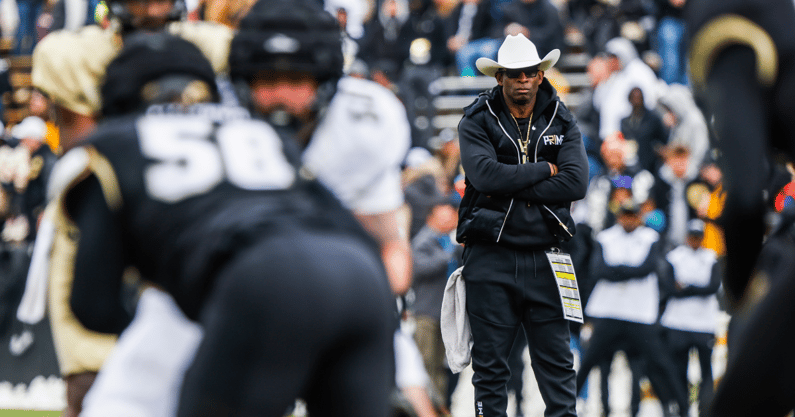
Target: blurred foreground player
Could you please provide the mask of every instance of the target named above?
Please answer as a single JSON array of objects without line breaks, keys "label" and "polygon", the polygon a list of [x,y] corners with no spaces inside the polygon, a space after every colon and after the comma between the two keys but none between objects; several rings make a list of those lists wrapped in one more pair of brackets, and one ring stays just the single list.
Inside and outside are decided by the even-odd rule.
[{"label": "blurred foreground player", "polygon": [[[145,115],[107,119],[87,141],[64,157],[59,178],[66,186],[59,203],[58,220],[78,233],[71,307],[78,319],[91,330],[119,333],[129,320],[119,297],[122,277],[129,266],[171,294],[188,318],[201,322],[205,336],[184,381],[178,416],[255,415],[278,416],[299,396],[306,399],[311,415],[384,416],[390,384],[392,326],[389,289],[376,245],[332,195],[318,183],[301,177],[281,138],[267,123],[250,119],[244,109],[192,103],[218,98],[212,70],[195,46],[172,37],[153,35],[128,44],[107,72],[117,64],[130,73],[129,81],[141,85],[141,89],[103,89],[104,107],[137,102],[142,111],[150,98],[173,103],[150,107]],[[163,71],[150,79],[137,76],[141,63]]]},{"label": "blurred foreground player", "polygon": [[771,181],[774,165],[771,152],[782,152],[791,162],[795,156],[795,37],[791,36],[795,19],[795,4],[789,0],[721,0],[693,0],[688,3],[686,10],[688,30],[691,35],[690,54],[691,75],[696,93],[714,118],[714,126],[722,156],[722,170],[725,174],[726,202],[721,220],[726,240],[726,265],[723,283],[734,313],[729,335],[729,359],[726,372],[717,389],[711,412],[712,416],[784,416],[795,407],[795,361],[791,349],[795,339],[795,265],[792,258],[795,217],[791,216],[792,207],[786,209],[781,223],[769,236],[764,246],[766,202],[764,193]]},{"label": "blurred foreground player", "polygon": [[[233,32],[225,27],[204,22],[184,22],[184,0],[109,0],[110,18],[107,29],[92,24],[75,32],[64,30],[51,33],[38,43],[33,55],[32,83],[53,102],[62,145],[65,151],[74,146],[92,131],[101,112],[100,87],[107,65],[117,54],[128,35],[137,30],[152,32],[166,30],[191,41],[202,49],[218,74],[227,72],[228,50]],[[71,288],[72,271],[62,267],[69,264],[61,259],[72,256],[71,239],[64,229],[56,227],[52,239],[36,239],[37,252],[53,256],[34,258],[32,270],[43,271],[36,276],[48,282],[48,308],[59,365],[67,388],[67,401],[65,417],[74,417],[81,413],[83,398],[115,343],[115,336],[97,334],[86,329],[77,322],[68,306]],[[42,222],[43,230],[51,230],[51,217],[49,208]],[[168,296],[151,288],[142,298],[151,294],[160,299]],[[173,307],[173,303],[163,302],[159,306]]]},{"label": "blurred foreground player", "polygon": [[262,117],[281,131],[289,132],[303,149],[302,158],[305,168],[331,189],[379,242],[393,291],[397,295],[405,294],[411,286],[411,250],[407,235],[398,228],[397,213],[404,202],[400,182],[400,167],[410,147],[410,129],[403,105],[392,92],[371,81],[342,76],[342,47],[339,26],[331,15],[309,1],[261,0],[255,4],[241,22],[230,48],[230,76],[243,102],[247,103],[257,117]]},{"label": "blurred foreground player", "polygon": [[[398,215],[404,203],[401,182],[401,165],[407,154],[411,141],[405,107],[392,92],[371,81],[342,75],[342,47],[338,23],[332,16],[310,1],[260,0],[241,21],[230,49],[230,76],[242,101],[246,102],[255,115],[269,121],[281,132],[295,138],[302,151],[303,172],[316,177],[334,193],[378,242],[393,293],[397,296],[405,294],[411,286],[411,251],[407,231],[399,226]],[[427,376],[421,362],[416,343],[398,330],[395,334],[396,385],[420,417],[434,416],[433,406],[426,391]]]}]

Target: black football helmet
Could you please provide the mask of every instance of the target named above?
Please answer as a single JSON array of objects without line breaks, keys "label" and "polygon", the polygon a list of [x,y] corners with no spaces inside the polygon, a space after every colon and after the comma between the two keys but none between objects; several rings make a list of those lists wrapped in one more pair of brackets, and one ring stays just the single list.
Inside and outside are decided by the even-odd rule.
[{"label": "black football helmet", "polygon": [[108,65],[104,83],[101,88],[103,117],[108,117],[132,114],[143,111],[152,104],[170,103],[191,104],[203,102],[218,102],[220,99],[214,71],[210,63],[199,49],[190,42],[164,32],[153,33],[139,32],[130,35],[125,41],[124,47],[117,57]]},{"label": "black football helmet", "polygon": [[[337,84],[343,73],[342,33],[337,20],[312,0],[259,0],[241,21],[238,30],[231,43],[229,60],[230,76],[240,101],[254,112],[269,121],[281,134],[296,137],[300,143],[306,143],[313,129],[311,125],[320,121],[336,91]],[[249,85],[262,72],[298,72],[310,74],[316,79],[318,87],[311,107],[312,121],[309,126],[283,111],[275,110],[264,115],[251,103]]]},{"label": "black football helmet", "polygon": [[[127,7],[128,0],[105,0],[108,10],[109,16],[118,20],[121,25],[122,33],[127,33],[139,29],[133,24],[134,17]],[[178,21],[183,19],[187,14],[187,7],[184,0],[172,0],[173,6],[167,18],[167,21]]]},{"label": "black football helmet", "polygon": [[230,64],[230,75],[232,79],[250,81],[257,72],[270,70],[277,71],[305,72],[312,74],[320,84],[329,81],[336,82],[343,74],[342,36],[338,21],[319,6],[310,0],[259,0],[241,21],[237,33],[232,41],[229,60]]}]

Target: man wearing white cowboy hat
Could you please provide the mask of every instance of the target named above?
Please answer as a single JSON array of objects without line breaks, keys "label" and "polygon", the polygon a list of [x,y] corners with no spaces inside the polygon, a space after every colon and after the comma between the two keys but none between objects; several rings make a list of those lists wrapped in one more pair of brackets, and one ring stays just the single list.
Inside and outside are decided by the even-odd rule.
[{"label": "man wearing white cowboy hat", "polygon": [[466,174],[466,189],[460,206],[457,240],[465,244],[463,276],[466,284],[467,308],[474,344],[472,350],[473,380],[476,416],[506,416],[507,400],[506,384],[510,377],[507,359],[517,332],[523,327],[527,338],[532,364],[548,417],[576,416],[576,389],[568,323],[564,318],[561,300],[546,252],[570,239],[575,231],[569,211],[570,203],[585,196],[588,179],[588,165],[581,135],[573,115],[559,99],[554,88],[543,76],[556,62],[561,54],[557,49],[540,58],[534,44],[522,34],[507,37],[498,52],[497,61],[481,57],[475,64],[480,71],[497,79],[498,86],[482,94],[468,107],[458,127],[462,165]]}]

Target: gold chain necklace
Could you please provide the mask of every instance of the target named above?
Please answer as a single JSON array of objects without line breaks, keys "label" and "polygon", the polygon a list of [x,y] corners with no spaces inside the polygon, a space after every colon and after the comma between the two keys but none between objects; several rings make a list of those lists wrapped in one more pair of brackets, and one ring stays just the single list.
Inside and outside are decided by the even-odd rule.
[{"label": "gold chain necklace", "polygon": [[522,140],[521,135],[521,129],[519,125],[518,121],[515,116],[511,115],[517,126],[519,133],[519,144],[522,154],[522,164],[527,163],[528,149],[530,136],[530,132],[532,128],[532,123],[533,113],[532,111],[528,121],[527,133],[524,140]]}]

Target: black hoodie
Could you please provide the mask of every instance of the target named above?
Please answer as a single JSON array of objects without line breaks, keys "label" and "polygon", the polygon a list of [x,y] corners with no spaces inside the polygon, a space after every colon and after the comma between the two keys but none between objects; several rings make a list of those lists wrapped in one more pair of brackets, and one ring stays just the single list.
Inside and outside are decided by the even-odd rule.
[{"label": "black hoodie", "polygon": [[[569,210],[571,202],[584,198],[588,183],[588,163],[580,132],[573,115],[559,99],[553,86],[545,78],[538,90],[533,116],[527,163],[520,164],[519,130],[504,101],[500,85],[482,94],[467,108],[459,126],[462,165],[466,174],[466,190],[460,206],[457,240],[464,243],[483,241],[530,249],[548,248],[571,238],[574,233],[574,225]],[[547,161],[558,166],[559,172],[553,178]]]}]

